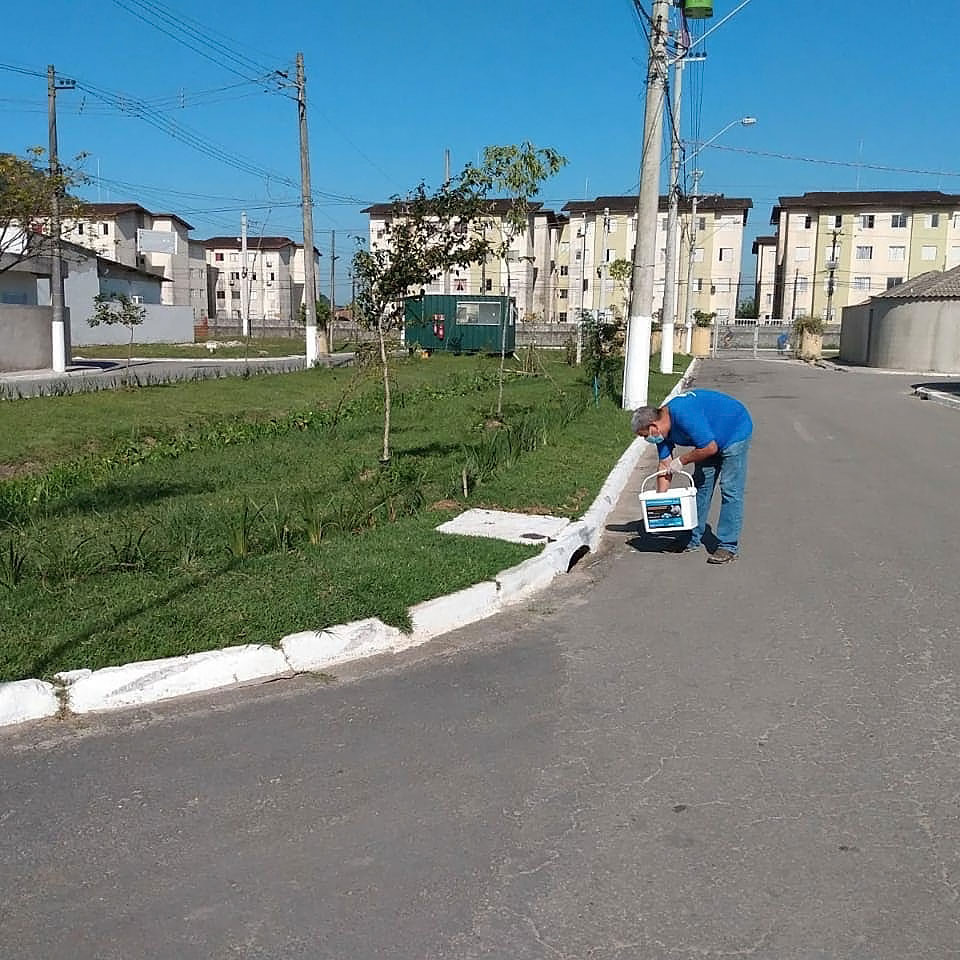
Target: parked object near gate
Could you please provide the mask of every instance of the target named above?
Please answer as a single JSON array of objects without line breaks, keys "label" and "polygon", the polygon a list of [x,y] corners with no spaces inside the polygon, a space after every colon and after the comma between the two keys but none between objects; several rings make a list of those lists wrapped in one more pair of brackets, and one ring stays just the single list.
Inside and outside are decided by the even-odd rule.
[{"label": "parked object near gate", "polygon": [[404,304],[404,326],[406,343],[417,343],[428,352],[450,351],[454,353],[469,352],[499,353],[505,332],[505,350],[508,355],[514,352],[516,344],[516,308],[514,299],[500,296],[465,296],[433,294],[425,294],[418,297],[407,297]]}]

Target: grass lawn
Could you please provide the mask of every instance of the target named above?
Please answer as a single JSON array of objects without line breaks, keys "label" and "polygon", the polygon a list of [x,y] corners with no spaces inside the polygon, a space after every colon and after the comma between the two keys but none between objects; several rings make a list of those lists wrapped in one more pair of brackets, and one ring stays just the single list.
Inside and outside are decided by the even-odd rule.
[{"label": "grass lawn", "polygon": [[[240,358],[277,357],[303,355],[305,348],[304,335],[297,337],[242,337],[218,336],[192,343],[133,343],[133,356],[143,358],[175,358],[179,359],[214,358],[236,359]],[[73,348],[73,359],[125,359],[127,355],[127,345],[81,345]],[[217,349],[212,351],[205,345],[209,342],[218,343]]]},{"label": "grass lawn", "polygon": [[[470,585],[536,552],[536,548],[437,534],[433,527],[470,505],[580,515],[630,440],[628,414],[604,397],[596,406],[581,372],[547,356],[542,376],[511,375],[506,385],[503,424],[494,423],[496,360],[441,357],[398,362],[393,461],[387,469],[378,464],[382,411],[377,381],[356,382],[355,370],[326,370],[0,403],[0,460],[17,474],[0,483],[0,680],[49,675],[66,668],[96,667],[251,642],[274,643],[287,633],[373,616],[404,627],[409,605]],[[677,379],[651,372],[651,398],[662,398]],[[337,425],[331,414],[346,391]]]}]

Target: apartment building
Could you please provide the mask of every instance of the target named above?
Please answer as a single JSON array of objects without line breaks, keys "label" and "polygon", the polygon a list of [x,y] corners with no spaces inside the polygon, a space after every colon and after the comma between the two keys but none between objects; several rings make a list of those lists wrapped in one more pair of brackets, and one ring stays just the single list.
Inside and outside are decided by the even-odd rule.
[{"label": "apartment building", "polygon": [[[561,244],[559,263],[561,274],[566,265],[567,286],[558,290],[558,299],[566,301],[565,319],[576,319],[582,311],[598,311],[606,316],[624,315],[628,307],[629,284],[618,283],[610,274],[610,265],[619,259],[632,262],[636,239],[637,199],[633,196],[608,196],[589,201],[571,201],[561,209],[570,219]],[[718,323],[733,323],[740,291],[743,233],[752,204],[751,199],[716,196],[699,199],[696,228],[693,232],[691,201],[682,202],[674,253],[677,265],[677,322],[693,312],[716,313]],[[659,198],[654,286],[654,316],[660,319],[664,298],[668,197]]]},{"label": "apartment building", "polygon": [[[617,260],[632,260],[636,237],[637,199],[635,195],[598,197],[589,201],[570,201],[557,213],[536,202],[531,207],[526,229],[514,238],[509,251],[511,287],[521,318],[554,322],[576,321],[583,312],[599,312],[608,317],[625,315],[630,288],[610,275],[610,265]],[[743,233],[752,200],[718,196],[699,200],[696,240],[691,249],[691,202],[681,205],[681,226],[676,241],[678,260],[678,318],[686,316],[688,301],[691,311],[716,312],[719,322],[733,322],[740,288]],[[424,290],[428,293],[507,294],[506,262],[492,258],[483,263],[451,271],[448,277],[439,276]],[[655,281],[655,312],[662,310],[666,251],[667,197],[661,197],[657,229],[658,260]],[[376,204],[363,210],[370,216],[370,249],[375,250],[389,245],[388,225],[395,209],[392,204]],[[508,200],[492,200],[483,228],[490,239],[499,240]],[[688,263],[691,267],[689,301],[687,292]]]},{"label": "apartment building", "polygon": [[[218,321],[239,323],[242,319],[242,284],[245,273],[249,298],[249,317],[253,322],[278,321],[289,323],[298,322],[300,308],[304,301],[305,274],[303,247],[287,237],[256,237],[248,242],[246,272],[242,263],[241,240],[234,236],[221,236],[202,241],[206,256],[209,317]],[[319,278],[319,253],[315,250],[315,279]]]},{"label": "apartment building", "polygon": [[192,225],[176,214],[151,212],[137,203],[86,203],[87,218],[64,222],[65,238],[113,261],[152,273],[162,278],[162,303],[166,305],[189,306],[195,304],[191,290],[195,287],[196,271],[204,266],[203,259],[194,259],[201,251],[191,248],[189,237]]},{"label": "apartment building", "polygon": [[789,319],[810,314],[836,323],[844,306],[856,305],[919,274],[960,265],[960,196],[936,191],[851,191],[847,192],[809,192],[799,196],[781,196],[771,215],[771,224],[777,228],[777,260],[774,300],[774,315]]},{"label": "apartment building", "polygon": [[[441,273],[422,289],[428,294],[507,295],[508,282],[521,319],[555,319],[549,312],[555,310],[554,299],[557,255],[565,219],[537,202],[531,203],[526,228],[512,239],[506,259],[491,256],[483,262]],[[369,217],[369,247],[371,251],[389,247],[389,225],[397,211],[393,203],[377,203],[363,210]],[[510,206],[510,200],[496,199],[488,202],[483,223],[474,225],[493,244],[500,244],[510,234],[505,225],[504,217]]]},{"label": "apartment building", "polygon": [[756,273],[755,300],[758,320],[762,322],[780,318],[775,313],[774,303],[776,290],[777,264],[777,236],[758,236],[753,242],[752,253],[756,258]]}]

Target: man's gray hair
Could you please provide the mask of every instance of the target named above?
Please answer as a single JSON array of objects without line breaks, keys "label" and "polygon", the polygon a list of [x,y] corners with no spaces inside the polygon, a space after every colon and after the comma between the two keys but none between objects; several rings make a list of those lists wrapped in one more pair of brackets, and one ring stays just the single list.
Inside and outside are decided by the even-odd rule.
[{"label": "man's gray hair", "polygon": [[639,408],[634,411],[632,417],[632,428],[634,435],[645,429],[652,423],[658,419],[659,413],[659,408],[654,407],[647,405]]}]

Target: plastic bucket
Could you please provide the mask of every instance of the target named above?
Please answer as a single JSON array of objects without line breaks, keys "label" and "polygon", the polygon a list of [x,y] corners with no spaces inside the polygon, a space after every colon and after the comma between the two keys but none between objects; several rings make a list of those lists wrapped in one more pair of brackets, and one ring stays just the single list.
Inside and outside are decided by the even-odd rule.
[{"label": "plastic bucket", "polygon": [[642,510],[645,531],[652,534],[661,533],[672,533],[692,530],[697,526],[698,520],[696,490],[692,476],[684,471],[678,471],[689,483],[688,487],[668,490],[662,493],[655,490],[645,490],[647,483],[654,478],[664,475],[662,471],[650,475],[644,479],[639,496]]}]

